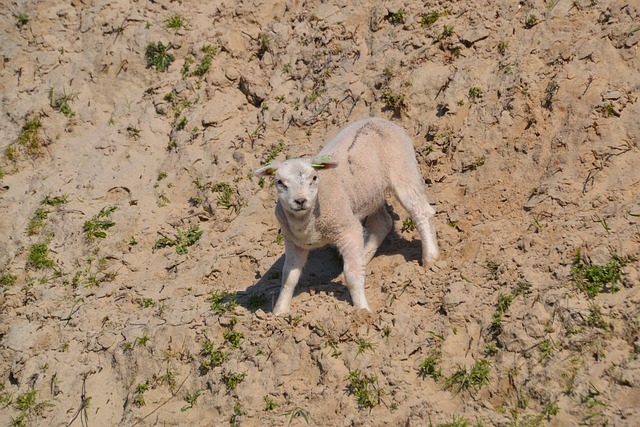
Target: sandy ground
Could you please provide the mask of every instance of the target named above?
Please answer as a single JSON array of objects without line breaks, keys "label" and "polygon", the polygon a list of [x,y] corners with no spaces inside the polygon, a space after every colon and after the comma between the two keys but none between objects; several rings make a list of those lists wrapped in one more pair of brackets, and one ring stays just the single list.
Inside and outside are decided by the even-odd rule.
[{"label": "sandy ground", "polygon": [[[356,1],[176,1],[82,0],[66,1],[4,1],[0,13],[1,161],[0,208],[0,419],[3,425],[63,426],[224,425],[257,426],[595,425],[640,426],[640,151],[638,146],[640,107],[640,6],[637,1]],[[331,248],[314,251],[294,298],[291,315],[276,319],[270,311],[278,292],[284,251],[273,212],[276,192],[270,182],[253,178],[252,171],[269,160],[312,155],[344,125],[370,115],[394,120],[410,132],[433,206],[443,258],[430,267],[420,266],[420,239],[397,202],[390,200],[396,227],[367,268],[367,293],[373,312],[354,311],[343,281],[340,256]],[[148,60],[149,45],[172,56]]]}]

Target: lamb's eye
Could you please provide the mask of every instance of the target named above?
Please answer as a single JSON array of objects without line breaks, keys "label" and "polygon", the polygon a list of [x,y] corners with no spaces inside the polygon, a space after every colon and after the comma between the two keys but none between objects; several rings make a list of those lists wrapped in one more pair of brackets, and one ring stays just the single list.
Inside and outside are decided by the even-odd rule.
[{"label": "lamb's eye", "polygon": [[313,176],[312,181],[312,182],[316,182],[318,178],[317,176]]},{"label": "lamb's eye", "polygon": [[277,185],[281,186],[286,189],[287,188],[285,184],[284,184],[282,180],[277,180]]}]

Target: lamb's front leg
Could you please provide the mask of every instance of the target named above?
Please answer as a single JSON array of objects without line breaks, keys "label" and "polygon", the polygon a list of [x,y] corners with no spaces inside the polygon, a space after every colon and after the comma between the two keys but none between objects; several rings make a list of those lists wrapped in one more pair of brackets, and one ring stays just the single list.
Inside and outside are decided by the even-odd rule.
[{"label": "lamb's front leg", "polygon": [[359,223],[350,228],[336,244],[337,248],[341,254],[343,259],[345,280],[351,296],[353,305],[358,308],[370,310],[365,293],[365,264],[364,239],[362,226]]},{"label": "lamb's front leg", "polygon": [[290,309],[292,297],[296,286],[299,280],[308,256],[309,251],[299,247],[285,237],[285,261],[283,270],[282,283],[280,293],[273,311],[274,315],[280,315],[288,313]]}]

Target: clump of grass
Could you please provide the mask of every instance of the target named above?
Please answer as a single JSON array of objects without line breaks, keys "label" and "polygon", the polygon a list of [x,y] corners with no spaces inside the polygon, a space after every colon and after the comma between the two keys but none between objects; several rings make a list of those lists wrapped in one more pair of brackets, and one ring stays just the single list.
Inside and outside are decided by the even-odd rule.
[{"label": "clump of grass", "polygon": [[50,92],[49,94],[51,107],[57,110],[63,114],[69,119],[72,119],[76,114],[71,107],[71,103],[78,98],[78,93],[73,93],[67,94],[65,90],[61,95],[56,97],[54,88],[50,88]]},{"label": "clump of grass", "polygon": [[47,243],[39,243],[31,246],[29,250],[28,259],[27,263],[31,267],[37,269],[41,269],[53,267],[55,265],[54,261],[50,258],[48,253],[49,251]]},{"label": "clump of grass", "polygon": [[472,86],[469,90],[468,94],[470,99],[473,101],[475,101],[483,97],[484,95],[483,90],[475,86]]},{"label": "clump of grass", "polygon": [[141,407],[145,405],[146,405],[145,399],[144,398],[144,394],[148,389],[149,385],[146,383],[139,383],[136,387],[134,392],[134,396],[132,402],[136,407]]},{"label": "clump of grass", "polygon": [[49,213],[50,212],[41,207],[36,209],[32,217],[29,221],[26,228],[26,232],[28,236],[33,236],[39,234],[44,226],[44,222],[47,218]]},{"label": "clump of grass", "polygon": [[202,345],[202,349],[200,354],[204,357],[200,364],[200,370],[203,374],[207,372],[215,367],[221,366],[226,359],[226,355],[221,349],[216,349],[214,343],[206,338]]},{"label": "clump of grass", "polygon": [[533,14],[528,14],[526,18],[525,19],[525,28],[529,29],[535,26],[538,22],[538,18]]},{"label": "clump of grass", "polygon": [[421,17],[421,26],[424,28],[430,28],[441,16],[440,12],[436,11],[433,11]]},{"label": "clump of grass", "polygon": [[375,349],[377,345],[371,341],[363,338],[359,338],[357,339],[358,349],[358,350],[355,357],[356,359],[359,355],[364,354],[365,351],[369,351],[373,352]]},{"label": "clump of grass", "polygon": [[9,287],[13,286],[16,282],[17,280],[17,276],[6,273],[0,275],[0,287],[4,288],[5,287]]},{"label": "clump of grass", "polygon": [[491,364],[487,359],[481,359],[476,361],[469,371],[464,367],[459,368],[451,377],[447,378],[445,385],[447,389],[451,390],[456,389],[455,391],[458,392],[464,390],[468,391],[473,388],[477,391],[484,385],[488,383]]},{"label": "clump of grass", "polygon": [[613,255],[610,261],[605,265],[595,265],[590,262],[584,262],[579,250],[574,257],[571,273],[575,282],[576,287],[582,291],[590,298],[594,298],[600,293],[616,293],[620,288],[619,283],[622,276],[622,268],[627,262],[617,255]]},{"label": "clump of grass", "polygon": [[394,25],[404,24],[406,21],[407,11],[403,8],[399,8],[396,12],[392,13],[389,14],[387,18],[390,23]]},{"label": "clump of grass", "polygon": [[416,228],[415,224],[411,218],[410,217],[405,219],[404,219],[402,224],[401,231],[401,233],[414,231]]},{"label": "clump of grass", "polygon": [[237,190],[232,187],[227,183],[221,182],[216,184],[211,187],[212,192],[217,193],[217,205],[224,209],[231,210],[238,214],[242,206],[243,202]]},{"label": "clump of grass", "polygon": [[170,43],[166,46],[161,42],[154,43],[152,42],[147,45],[145,56],[147,60],[147,68],[155,67],[157,71],[166,72],[171,64],[175,60],[174,56],[169,53],[169,50],[174,46]]},{"label": "clump of grass", "polygon": [[20,412],[17,417],[12,419],[9,425],[12,426],[27,426],[26,420],[33,414],[41,415],[45,408],[54,406],[50,402],[46,401],[42,402],[37,401],[37,390],[30,390],[17,396],[14,402],[14,408]]},{"label": "clump of grass", "polygon": [[266,412],[274,410],[278,405],[277,404],[269,395],[262,396],[265,403],[265,408],[262,410]]},{"label": "clump of grass", "polygon": [[419,375],[423,378],[430,377],[437,381],[441,378],[442,374],[441,368],[439,367],[440,357],[437,355],[432,355],[426,357],[419,366]]},{"label": "clump of grass", "polygon": [[66,204],[68,201],[68,196],[66,195],[62,195],[53,197],[50,196],[46,196],[42,203],[51,206],[55,206],[63,204]]},{"label": "clump of grass", "polygon": [[188,404],[181,408],[182,413],[183,412],[194,407],[196,405],[198,397],[199,397],[201,393],[201,389],[196,389],[193,391],[187,391],[184,397],[184,401]]},{"label": "clump of grass", "polygon": [[23,126],[17,141],[18,145],[21,146],[29,157],[36,157],[41,154],[42,142],[40,134],[42,124],[40,117],[36,116],[26,121]]},{"label": "clump of grass", "polygon": [[16,27],[21,28],[28,24],[30,20],[30,18],[28,14],[24,13],[21,13],[16,15]]},{"label": "clump of grass", "polygon": [[207,301],[211,303],[210,307],[212,311],[216,314],[221,315],[227,312],[232,311],[237,307],[236,294],[232,293],[213,291],[207,299]]},{"label": "clump of grass", "polygon": [[371,375],[364,375],[358,368],[354,371],[350,371],[348,377],[349,382],[348,387],[349,392],[356,397],[357,402],[359,406],[364,409],[372,409],[381,402],[381,397],[384,391],[379,388],[377,376]]},{"label": "clump of grass", "polygon": [[222,383],[225,385],[227,393],[233,390],[241,383],[242,383],[246,376],[246,372],[240,373],[234,373],[226,370],[222,372],[221,377]]},{"label": "clump of grass", "polygon": [[486,157],[484,155],[482,156],[476,157],[472,162],[468,164],[464,164],[462,167],[462,172],[473,171],[477,170],[479,167],[484,165],[486,161]]},{"label": "clump of grass", "polygon": [[225,331],[224,333],[223,331],[223,336],[224,340],[228,343],[231,349],[235,349],[239,348],[241,340],[244,339],[244,335],[242,333],[235,331]]},{"label": "clump of grass", "polygon": [[387,90],[382,93],[381,98],[385,105],[385,108],[392,110],[397,114],[407,110],[408,106],[406,102],[405,95],[392,92],[391,90]]},{"label": "clump of grass", "polygon": [[164,236],[157,241],[156,242],[153,247],[154,250],[160,249],[166,247],[175,247],[178,254],[183,255],[188,254],[188,248],[197,242],[203,234],[203,231],[199,229],[199,225],[191,225],[186,231],[178,230],[173,239]]},{"label": "clump of grass", "polygon": [[501,292],[498,297],[498,301],[496,305],[496,310],[493,315],[491,325],[489,329],[491,336],[495,338],[502,333],[502,319],[504,315],[510,306],[514,298],[514,294],[503,295]]},{"label": "clump of grass", "polygon": [[265,153],[261,162],[261,165],[266,165],[271,163],[278,155],[284,151],[285,147],[285,143],[283,140],[279,140],[277,144],[271,144],[266,153]]},{"label": "clump of grass", "polygon": [[91,241],[97,238],[107,238],[106,230],[114,226],[115,222],[109,219],[110,215],[118,208],[115,206],[106,206],[100,210],[97,214],[93,216],[91,220],[86,221],[83,226],[83,230],[88,240]]},{"label": "clump of grass", "polygon": [[193,75],[200,77],[204,76],[209,70],[212,64],[213,57],[217,52],[217,48],[211,45],[204,45],[201,50],[204,54],[202,58],[200,63],[193,73]]},{"label": "clump of grass", "polygon": [[186,28],[187,24],[186,20],[180,15],[179,14],[175,14],[171,16],[165,21],[167,28],[175,31],[176,32],[184,28]]}]

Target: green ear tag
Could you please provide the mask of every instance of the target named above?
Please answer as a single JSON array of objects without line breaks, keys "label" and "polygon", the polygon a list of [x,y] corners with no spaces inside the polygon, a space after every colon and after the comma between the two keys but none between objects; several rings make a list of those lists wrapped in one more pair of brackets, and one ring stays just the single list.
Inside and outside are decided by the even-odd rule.
[{"label": "green ear tag", "polygon": [[[332,160],[330,155],[325,155],[327,156],[322,156],[315,159],[321,162]],[[312,163],[312,167],[323,167],[324,165],[324,163]]]}]

